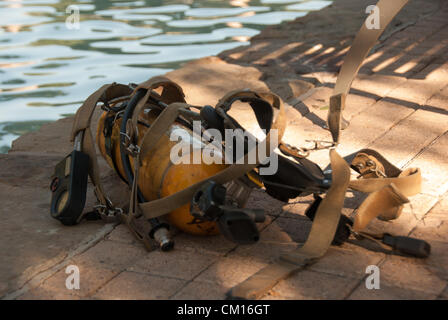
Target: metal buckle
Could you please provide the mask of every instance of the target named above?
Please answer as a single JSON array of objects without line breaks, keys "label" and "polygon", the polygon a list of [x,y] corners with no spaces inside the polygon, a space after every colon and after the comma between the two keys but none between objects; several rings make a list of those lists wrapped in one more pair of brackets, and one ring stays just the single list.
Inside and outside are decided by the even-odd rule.
[{"label": "metal buckle", "polygon": [[296,147],[282,142],[279,146],[280,151],[283,151],[296,157],[301,158],[305,158],[309,156],[310,154],[310,150],[306,148]]},{"label": "metal buckle", "polygon": [[130,145],[131,139],[131,137],[126,133],[120,132],[120,135],[124,136],[126,139],[124,143],[124,144],[126,147],[129,143]]},{"label": "metal buckle", "polygon": [[130,136],[126,133],[120,133],[120,135],[122,135],[126,138],[123,144],[125,146],[126,150],[131,156],[136,157],[140,154],[140,146],[137,145],[133,143],[131,143],[132,140]]},{"label": "metal buckle", "polygon": [[111,222],[116,221],[117,217],[119,214],[123,214],[123,209],[118,207],[109,207],[105,205],[99,204],[93,207],[99,214],[102,220],[109,222]]},{"label": "metal buckle", "polygon": [[115,207],[112,202],[108,197],[104,196],[105,202],[107,203],[103,204],[102,204],[99,196],[97,188],[95,186],[94,191],[95,197],[97,198],[98,204],[94,206],[93,207],[94,210],[98,212],[101,218],[102,219],[111,222],[116,220],[117,213],[123,214],[123,209],[118,207]]},{"label": "metal buckle", "polygon": [[114,119],[114,124],[117,120],[121,115],[122,114],[124,114],[124,110],[123,110],[121,111],[120,111],[116,113]]},{"label": "metal buckle", "polygon": [[304,140],[307,142],[311,142],[315,145],[311,148],[305,148],[310,151],[319,150],[330,149],[335,147],[339,144],[336,142],[321,140]]},{"label": "metal buckle", "polygon": [[112,110],[108,102],[107,101],[103,101],[103,104],[99,107],[103,110],[107,112],[111,111]]},{"label": "metal buckle", "polygon": [[[339,144],[338,143],[329,141],[317,140],[304,140],[307,142],[311,142],[315,145],[314,146],[310,148],[302,147],[298,147],[292,146],[283,142],[278,146],[280,150],[286,152],[286,153],[299,158],[305,158],[309,156],[312,150],[313,151],[314,151],[326,149],[330,149],[335,147]],[[282,150],[282,146],[283,146],[283,150]]]},{"label": "metal buckle", "polygon": [[126,149],[127,152],[134,157],[137,157],[140,153],[140,146],[133,144],[129,144]]},{"label": "metal buckle", "polygon": [[[385,173],[378,169],[377,165],[374,161],[370,160],[369,159],[366,163],[367,167],[369,167],[370,168],[361,173],[357,176],[357,180],[358,179],[368,174],[374,173],[378,178],[382,177],[383,178],[387,178],[387,176]],[[362,169],[363,168],[362,163],[361,163],[356,166],[360,169]]]}]

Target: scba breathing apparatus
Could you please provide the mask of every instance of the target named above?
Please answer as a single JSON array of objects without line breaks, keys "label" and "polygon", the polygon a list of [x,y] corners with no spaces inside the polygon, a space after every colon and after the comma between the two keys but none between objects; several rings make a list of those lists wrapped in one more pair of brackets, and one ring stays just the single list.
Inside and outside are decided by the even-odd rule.
[{"label": "scba breathing apparatus", "polygon": [[[401,171],[374,150],[363,149],[344,160],[336,151],[341,129],[349,123],[342,118],[346,96],[362,62],[388,24],[408,1],[404,0],[391,1],[382,0],[377,4],[381,13],[382,29],[370,30],[363,26],[348,53],[336,83],[334,94],[330,100],[328,123],[334,142],[324,147],[316,142],[316,148],[330,148],[331,170],[324,173],[319,166],[306,158],[307,150],[293,147],[280,141],[287,125],[282,99],[272,93],[239,90],[228,93],[214,107],[189,105],[180,86],[164,77],[156,77],[137,85],[108,84],[102,87],[88,97],[76,114],[71,135],[75,150],[57,165],[51,185],[52,194],[51,215],[66,225],[74,225],[85,219],[117,220],[126,224],[135,236],[151,251],[156,242],[163,251],[172,250],[174,243],[169,234],[169,224],[189,234],[204,235],[222,234],[228,239],[239,244],[251,244],[257,242],[260,236],[256,223],[265,221],[264,210],[244,208],[253,188],[263,189],[274,198],[283,201],[313,194],[315,199],[304,214],[314,222],[305,245],[294,252],[281,255],[275,262],[262,269],[231,290],[229,296],[235,298],[258,298],[289,274],[310,264],[323,255],[331,244],[340,245],[352,235],[359,239],[369,239],[386,249],[417,257],[428,257],[430,250],[429,244],[422,240],[385,234],[372,234],[362,231],[373,218],[392,220],[399,216],[409,196],[419,193],[421,188],[421,174],[419,169],[411,168]],[[201,134],[212,129],[224,136],[226,130],[243,130],[242,126],[227,112],[237,100],[250,106],[256,117],[259,127],[266,132],[266,138],[261,141],[250,135],[237,135],[217,142],[233,161],[231,165],[188,161],[175,164],[171,161],[172,151],[176,144],[170,137],[176,129],[193,144],[198,138],[200,147],[182,156],[191,160],[211,142],[205,135],[195,135],[193,126],[199,122]],[[98,149],[109,165],[130,188],[130,200],[126,206],[117,206],[107,196],[101,182],[93,135],[90,126],[92,116],[99,101],[104,111],[99,121],[96,136]],[[367,197],[358,209],[354,221],[341,213],[347,189],[368,193]],[[88,175],[91,180],[98,203],[93,212],[84,213]],[[277,147],[280,152],[275,158],[278,163],[276,173],[269,175],[261,174],[262,169],[268,166]],[[255,161],[249,162],[249,156],[254,149],[249,146],[264,147],[266,153],[256,153]],[[243,156],[239,157],[232,146],[235,141],[243,146]],[[151,226],[150,232],[143,229],[138,219],[147,220]],[[350,180],[351,168],[359,174],[356,180]],[[166,216],[168,223],[160,221],[160,216]],[[270,139],[275,132],[277,139]]]}]

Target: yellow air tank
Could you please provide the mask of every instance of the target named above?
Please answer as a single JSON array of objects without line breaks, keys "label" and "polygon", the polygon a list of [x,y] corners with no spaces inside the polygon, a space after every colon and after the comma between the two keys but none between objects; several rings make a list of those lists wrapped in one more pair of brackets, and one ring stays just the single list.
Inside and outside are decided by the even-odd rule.
[{"label": "yellow air tank", "polygon": [[[179,142],[170,140],[170,136],[173,130],[192,140],[201,138],[194,137],[191,129],[175,121],[159,141],[153,152],[143,159],[139,172],[139,188],[146,201],[150,201],[173,194],[217,173],[225,168],[226,164],[207,164],[202,162],[198,164],[173,164],[170,159],[171,149]],[[107,117],[115,117],[112,113],[104,112],[99,121],[97,131],[97,143],[101,153],[111,167],[115,169],[122,177],[126,177],[120,153],[120,134],[121,118],[117,118],[112,124],[108,153],[106,149],[106,138],[104,132]],[[190,204],[186,204],[167,215],[169,221],[172,225],[185,232],[196,235],[214,235],[219,233],[216,222],[200,221],[190,214]],[[139,146],[148,127],[142,124],[152,125],[158,114],[159,110],[151,110],[147,112],[143,112],[139,115],[138,134],[138,143]],[[192,161],[193,153],[186,155]],[[131,156],[130,161],[133,168],[133,160]],[[192,149],[196,152],[200,152],[200,149]]]}]

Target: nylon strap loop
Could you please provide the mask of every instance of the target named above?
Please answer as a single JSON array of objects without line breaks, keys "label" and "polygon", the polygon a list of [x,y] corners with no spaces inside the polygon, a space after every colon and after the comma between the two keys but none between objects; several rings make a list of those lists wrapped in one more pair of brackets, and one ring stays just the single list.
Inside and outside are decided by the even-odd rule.
[{"label": "nylon strap loop", "polygon": [[161,86],[163,89],[161,96],[157,97],[161,99],[164,103],[168,104],[178,102],[185,103],[185,95],[182,89],[179,85],[165,77],[158,76],[150,79],[138,85],[134,91],[135,94],[139,89],[146,89],[147,91],[145,95],[138,103],[134,111],[131,119],[132,127],[136,129],[131,133],[130,137],[133,139],[138,136],[138,118],[149,99],[152,95],[157,94],[153,90]]},{"label": "nylon strap loop", "polygon": [[129,95],[132,91],[130,87],[125,85],[113,83],[111,84],[104,85],[88,97],[76,113],[72,129],[71,141],[74,141],[75,137],[80,131],[84,130],[82,146],[82,151],[86,153],[89,157],[89,175],[95,188],[95,193],[101,205],[109,208],[111,204],[105,194],[100,179],[100,173],[93,136],[90,127],[93,113],[99,101],[100,102],[107,103],[107,101],[120,97]]},{"label": "nylon strap loop", "polygon": [[330,106],[328,116],[328,125],[333,138],[334,142],[338,142],[342,112],[345,107],[345,97],[349,92],[352,83],[358,72],[361,67],[362,63],[381,35],[387,26],[408,2],[410,0],[380,0],[376,5],[379,11],[380,17],[380,29],[368,29],[365,22],[356,36],[350,49],[345,58],[335,85],[332,98],[330,100]]},{"label": "nylon strap loop", "polygon": [[363,178],[349,182],[349,188],[366,193],[370,193],[358,209],[353,228],[354,231],[358,232],[366,227],[370,221],[377,217],[386,220],[396,219],[401,213],[404,204],[409,202],[407,197],[412,196],[421,192],[421,186],[422,182],[421,173],[418,168],[410,168],[403,171],[393,165],[377,152],[370,149],[363,149],[358,152],[352,163],[361,163],[364,167],[368,161],[376,161],[377,164],[384,169],[385,178]]},{"label": "nylon strap loop", "polygon": [[128,96],[132,91],[132,90],[129,86],[115,83],[104,85],[92,94],[85,100],[83,104],[78,110],[75,116],[74,122],[72,127],[71,140],[73,142],[76,136],[79,131],[84,130],[90,127],[91,123],[91,119],[94,111],[98,102],[106,102],[113,99],[124,96]]}]

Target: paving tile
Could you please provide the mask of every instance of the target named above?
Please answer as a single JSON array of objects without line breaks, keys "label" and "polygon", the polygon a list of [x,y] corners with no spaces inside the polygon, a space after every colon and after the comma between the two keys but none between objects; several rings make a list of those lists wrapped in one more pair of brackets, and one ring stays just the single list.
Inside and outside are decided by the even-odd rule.
[{"label": "paving tile", "polygon": [[424,110],[418,110],[401,121],[385,134],[371,145],[370,147],[380,152],[388,160],[398,167],[402,167],[408,162],[417,154],[433,141],[447,130],[446,125],[448,122],[448,115],[444,115]]},{"label": "paving tile", "polygon": [[415,111],[413,109],[414,105],[406,102],[399,101],[388,99],[382,99],[360,114],[351,119],[349,127],[341,133],[341,144],[339,147],[343,155],[348,154],[358,151],[377,139],[401,120]]},{"label": "paving tile", "polygon": [[448,285],[447,287],[438,298],[440,300],[448,300]]},{"label": "paving tile", "polygon": [[180,251],[185,250],[191,252],[196,252],[202,254],[207,254],[223,256],[224,255],[235,248],[238,245],[228,240],[222,235],[210,236],[199,236],[191,235],[184,233],[179,233],[175,238],[175,248]]},{"label": "paving tile", "polygon": [[380,285],[380,289],[367,289],[364,283],[361,283],[347,299],[354,300],[425,300],[434,299],[438,296],[436,294],[415,290],[406,289],[402,288],[384,285]]},{"label": "paving tile", "polygon": [[130,245],[113,241],[106,240],[99,243],[73,259],[76,264],[84,265],[87,268],[95,268],[100,267],[114,271],[121,271],[132,265],[134,263],[140,258],[148,255],[148,253],[142,245]]},{"label": "paving tile", "polygon": [[448,110],[448,86],[446,86],[439,91],[434,94],[427,103],[428,109],[433,109],[438,112],[446,115]]},{"label": "paving tile", "polygon": [[179,249],[175,249],[168,252],[154,251],[138,260],[134,265],[130,266],[127,270],[132,271],[148,273],[152,275],[171,277],[186,280],[191,280],[213,263],[213,262],[219,258],[215,255],[200,254],[193,252],[184,251]]},{"label": "paving tile", "polygon": [[[424,80],[416,79],[408,79],[408,81],[399,87],[398,87],[387,94],[387,97],[394,99],[411,102],[416,104],[423,105],[439,90],[446,84],[443,84],[432,81],[428,81],[428,74]],[[439,80],[439,76],[436,75],[433,77]],[[422,72],[426,72],[423,69]]]},{"label": "paving tile", "polygon": [[183,280],[153,276],[151,275],[125,271],[113,279],[98,291],[93,297],[95,299],[118,300],[142,300],[167,299],[173,295],[187,283]]},{"label": "paving tile", "polygon": [[431,253],[429,257],[425,261],[427,267],[430,271],[441,279],[448,280],[448,242],[443,242],[430,240],[428,241],[431,246]]},{"label": "paving tile", "polygon": [[79,267],[79,279],[80,289],[68,289],[66,286],[66,280],[72,273],[66,273],[66,267],[65,267],[46,280],[38,287],[32,290],[34,293],[56,292],[64,296],[73,296],[73,299],[77,297],[80,298],[87,298],[98,290],[102,286],[118,274],[118,271],[113,271],[99,264],[87,266],[81,265],[74,261],[73,261],[68,264]]},{"label": "paving tile", "polygon": [[303,270],[280,282],[273,288],[268,296],[270,296],[275,299],[292,299],[296,300],[311,299],[316,300],[320,299],[341,300],[348,296],[353,289],[354,289],[360,280],[357,280],[326,274],[305,270]]},{"label": "paving tile", "polygon": [[430,145],[420,154],[407,166],[412,167],[417,167],[421,168],[423,181],[422,190],[425,193],[437,196],[444,194],[448,191],[448,162],[446,161],[448,154],[448,135],[446,132],[432,144]]},{"label": "paving tile", "polygon": [[[304,243],[308,237],[311,228],[312,222],[305,216],[300,216],[293,219],[291,218],[285,218],[281,217],[276,220],[272,223],[281,228],[282,232],[285,232],[290,238],[293,241],[301,243]],[[262,233],[263,241],[268,241],[268,237],[265,237]]]},{"label": "paving tile", "polygon": [[330,247],[326,254],[315,263],[308,267],[309,270],[341,276],[346,278],[357,279],[359,280],[366,275],[366,268],[371,265],[376,265],[385,259],[385,254],[368,250],[346,242],[342,247]]},{"label": "paving tile", "polygon": [[412,236],[425,239],[443,242],[448,242],[448,210],[447,212],[448,198],[446,197],[438,202],[415,228],[412,233]]},{"label": "paving tile", "polygon": [[172,297],[171,299],[178,300],[222,300],[226,299],[226,294],[228,290],[219,285],[212,283],[206,283],[193,281],[189,283]]},{"label": "paving tile", "polygon": [[78,300],[81,299],[77,296],[58,291],[59,290],[47,290],[40,287],[39,288],[33,289],[18,297],[17,300]]},{"label": "paving tile", "polygon": [[439,199],[435,196],[422,193],[409,197],[410,203],[405,204],[401,215],[410,215],[415,216],[417,220],[422,220],[431,208],[437,203]]},{"label": "paving tile", "polygon": [[298,245],[285,230],[274,222],[261,232],[260,239],[257,243],[250,245],[239,245],[231,254],[257,259],[265,263],[268,263],[278,258],[280,254],[292,251],[297,249]]},{"label": "paving tile", "polygon": [[281,254],[286,253],[297,250],[298,244],[294,242],[290,241],[283,242],[263,240],[263,237],[258,243],[251,245],[239,246],[231,253],[241,256],[245,257],[249,257],[260,260],[265,263],[268,263],[277,259]]},{"label": "paving tile", "polygon": [[3,293],[12,292],[20,288],[32,277],[38,273],[49,268],[55,264],[60,263],[69,252],[80,245],[92,240],[106,228],[103,223],[95,221],[87,222],[71,227],[64,226],[49,215],[50,193],[47,191],[43,192],[41,187],[15,187],[0,183],[0,201],[2,205],[1,215],[2,219],[0,237],[1,262],[0,267],[0,283],[7,287],[0,288]]},{"label": "paving tile", "polygon": [[439,295],[446,286],[447,282],[429,270],[424,261],[416,258],[393,256],[388,256],[385,262],[380,267],[381,276],[380,274],[381,283],[392,286],[418,291],[422,291]]},{"label": "paving tile", "polygon": [[107,240],[114,241],[126,244],[137,246],[142,245],[135,237],[131,232],[127,226],[123,224],[119,224],[121,225],[116,226],[112,232],[108,235],[106,237]]},{"label": "paving tile", "polygon": [[202,283],[206,287],[210,285],[218,286],[227,290],[238,284],[246,279],[267,265],[265,261],[256,258],[238,255],[239,254],[230,254],[229,256],[221,258],[198,276],[193,282]]},{"label": "paving tile", "polygon": [[286,204],[282,202],[275,199],[270,196],[265,192],[261,190],[253,190],[246,204],[246,208],[255,209],[263,209],[265,213],[269,215],[276,216],[280,215],[282,211],[282,207]]},{"label": "paving tile", "polygon": [[403,212],[397,219],[388,221],[384,221],[377,219],[372,220],[363,231],[368,232],[375,234],[382,233],[388,233],[399,236],[406,236],[416,227],[419,222],[419,216],[411,214],[408,212]]}]

